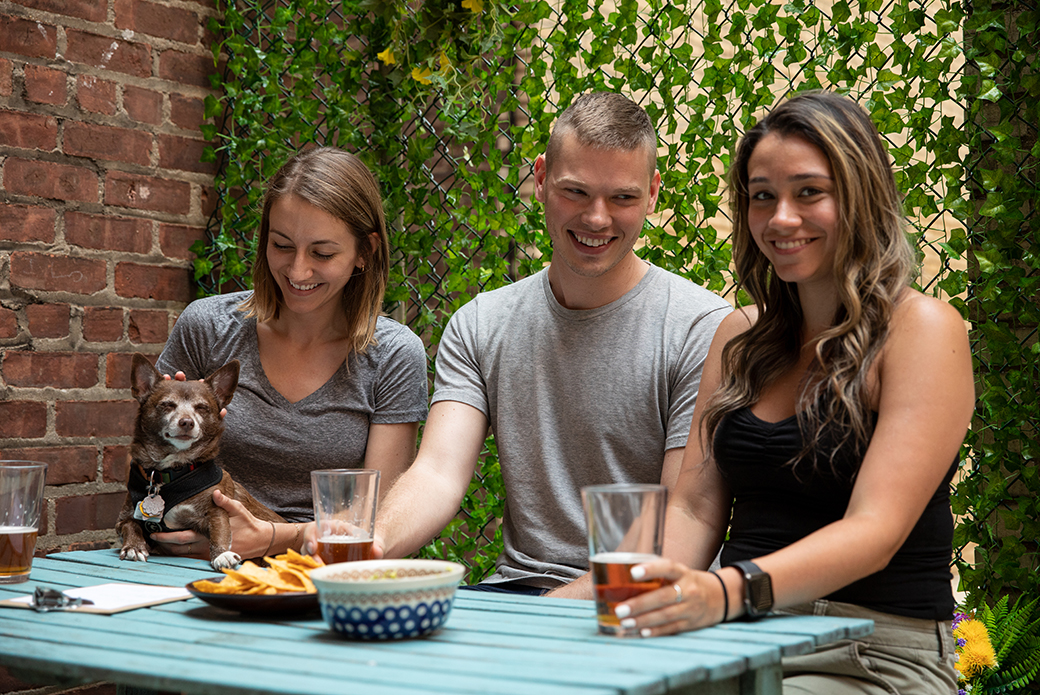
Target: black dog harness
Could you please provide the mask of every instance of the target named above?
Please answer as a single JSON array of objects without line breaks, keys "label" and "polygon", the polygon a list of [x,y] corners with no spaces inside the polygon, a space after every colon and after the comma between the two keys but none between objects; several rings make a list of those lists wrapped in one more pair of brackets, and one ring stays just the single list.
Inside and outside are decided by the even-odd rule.
[{"label": "black dog harness", "polygon": [[218,484],[222,479],[223,471],[213,460],[192,463],[177,469],[160,471],[153,469],[147,472],[139,462],[131,462],[128,484],[128,490],[135,508],[138,509],[142,502],[148,505],[150,499],[159,504],[159,514],[156,518],[143,519],[134,515],[148,533],[165,532],[180,529],[169,529],[164,522],[164,512],[172,509],[177,505],[195,495]]}]

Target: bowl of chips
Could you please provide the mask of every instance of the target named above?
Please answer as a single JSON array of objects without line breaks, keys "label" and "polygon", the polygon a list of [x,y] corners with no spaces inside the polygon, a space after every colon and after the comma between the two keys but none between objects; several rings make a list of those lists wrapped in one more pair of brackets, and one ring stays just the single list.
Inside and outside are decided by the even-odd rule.
[{"label": "bowl of chips", "polygon": [[440,628],[448,618],[456,591],[465,571],[461,564],[440,560],[397,559],[360,561],[333,564],[312,571],[310,577],[317,588],[322,615],[332,630],[344,636],[357,639],[388,640],[423,636]]},{"label": "bowl of chips", "polygon": [[303,613],[318,609],[317,589],[309,577],[311,571],[325,565],[320,558],[302,555],[290,549],[285,554],[274,557],[264,557],[267,567],[262,567],[251,561],[244,562],[239,567],[222,570],[224,576],[194,581],[186,585],[187,590],[198,598],[214,606],[244,613],[280,614],[289,613]]}]

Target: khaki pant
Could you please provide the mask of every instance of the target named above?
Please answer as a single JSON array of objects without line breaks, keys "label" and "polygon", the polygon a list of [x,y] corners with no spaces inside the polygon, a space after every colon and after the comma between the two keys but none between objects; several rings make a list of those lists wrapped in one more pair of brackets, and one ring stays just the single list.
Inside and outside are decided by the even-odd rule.
[{"label": "khaki pant", "polygon": [[815,653],[783,659],[783,695],[889,695],[951,695],[957,692],[957,673],[955,669],[955,645],[949,622],[909,618],[874,611],[851,604],[820,600],[813,603],[775,611],[782,614],[817,615],[872,619],[876,625],[873,634],[861,639],[841,641],[821,647]]}]

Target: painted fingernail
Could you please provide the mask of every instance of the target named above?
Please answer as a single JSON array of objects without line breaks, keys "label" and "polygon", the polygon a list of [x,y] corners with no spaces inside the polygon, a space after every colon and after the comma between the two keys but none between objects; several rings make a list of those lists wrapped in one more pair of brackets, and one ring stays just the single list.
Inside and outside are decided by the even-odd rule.
[{"label": "painted fingernail", "polygon": [[641,637],[646,638],[651,637],[652,633],[651,629],[649,628],[643,628],[640,632]]},{"label": "painted fingernail", "polygon": [[620,621],[620,626],[624,629],[630,629],[635,627],[636,622],[634,618],[627,618]]},{"label": "painted fingernail", "polygon": [[620,604],[615,609],[615,615],[619,618],[625,618],[630,615],[631,611],[630,607],[625,604]]},{"label": "painted fingernail", "polygon": [[646,570],[641,566],[634,566],[630,571],[630,575],[632,579],[637,580],[641,579],[646,575]]}]

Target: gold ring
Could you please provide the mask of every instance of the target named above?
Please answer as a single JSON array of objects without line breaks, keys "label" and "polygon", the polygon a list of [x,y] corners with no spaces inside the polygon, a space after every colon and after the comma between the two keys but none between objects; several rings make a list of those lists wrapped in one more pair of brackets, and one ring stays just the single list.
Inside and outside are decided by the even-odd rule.
[{"label": "gold ring", "polygon": [[674,583],[672,586],[676,593],[675,603],[680,603],[683,599],[683,592],[681,587],[678,583]]}]

